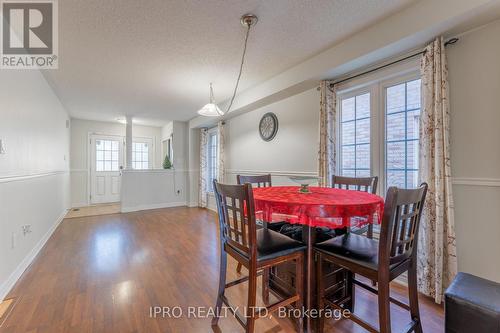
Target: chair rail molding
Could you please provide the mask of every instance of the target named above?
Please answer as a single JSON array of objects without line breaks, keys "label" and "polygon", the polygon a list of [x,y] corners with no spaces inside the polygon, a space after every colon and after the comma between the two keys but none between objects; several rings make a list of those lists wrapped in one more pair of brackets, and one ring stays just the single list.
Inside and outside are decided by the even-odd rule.
[{"label": "chair rail molding", "polygon": [[303,176],[318,177],[318,173],[315,171],[272,171],[254,170],[232,169],[227,169],[225,172],[228,174],[247,174],[251,175],[253,174],[255,175],[270,174],[273,176]]},{"label": "chair rail molding", "polygon": [[500,178],[476,178],[460,177],[456,177],[452,179],[452,185],[475,186],[498,187],[500,187]]},{"label": "chair rail molding", "polygon": [[4,183],[18,181],[22,181],[37,178],[45,177],[69,173],[69,170],[56,170],[58,171],[38,172],[30,173],[22,175],[9,175],[1,176],[0,174],[0,183]]}]

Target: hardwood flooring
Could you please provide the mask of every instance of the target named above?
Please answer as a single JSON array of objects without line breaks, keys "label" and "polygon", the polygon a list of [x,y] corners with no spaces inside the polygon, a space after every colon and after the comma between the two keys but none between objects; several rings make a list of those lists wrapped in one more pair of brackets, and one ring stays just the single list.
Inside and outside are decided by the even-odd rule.
[{"label": "hardwood flooring", "polygon": [[[13,304],[0,326],[0,333],[21,332],[39,333],[76,332],[158,332],[203,333],[212,332],[210,325],[211,317],[203,318],[210,307],[214,306],[218,283],[219,249],[216,215],[211,211],[195,208],[172,208],[131,213],[67,219],[62,222],[40,253],[7,297]],[[421,315],[425,333],[443,332],[443,309],[422,296],[421,301]],[[377,324],[377,307],[375,297],[358,288],[355,311],[372,323]],[[256,332],[295,332],[291,320],[273,317],[256,320]],[[347,320],[335,321],[327,319],[326,332],[365,332],[362,328]],[[228,290],[228,298],[237,305],[244,306],[248,284],[244,283]],[[394,332],[400,330],[410,317],[405,311],[393,306],[392,315]],[[229,314],[227,318],[220,318],[220,332],[244,332],[236,320]],[[176,307],[170,313],[170,317],[150,316],[151,307]],[[236,263],[229,258],[228,281],[237,278]],[[396,284],[392,289],[394,297],[406,296],[406,290]],[[190,307],[199,307],[198,318],[188,318]],[[180,310],[184,311],[179,318],[172,318],[178,315]]]}]

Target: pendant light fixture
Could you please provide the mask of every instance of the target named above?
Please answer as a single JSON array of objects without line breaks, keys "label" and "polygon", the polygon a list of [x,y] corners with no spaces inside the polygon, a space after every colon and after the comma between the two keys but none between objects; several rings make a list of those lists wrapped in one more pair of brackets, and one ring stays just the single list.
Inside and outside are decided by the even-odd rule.
[{"label": "pendant light fixture", "polygon": [[247,28],[244,42],[244,46],[241,60],[240,65],[239,72],[233,92],[233,93],[226,111],[224,112],[218,107],[215,101],[213,90],[212,83],[210,83],[210,102],[197,112],[198,114],[203,116],[216,117],[222,116],[230,111],[232,105],[236,96],[243,69],[247,46],[247,43],[251,27],[255,25],[258,20],[256,16],[252,14],[246,14],[241,17],[240,23]]},{"label": "pendant light fixture", "polygon": [[224,113],[220,109],[215,102],[215,100],[213,92],[212,83],[210,83],[210,102],[201,108],[198,112],[199,115],[213,117],[222,116]]}]

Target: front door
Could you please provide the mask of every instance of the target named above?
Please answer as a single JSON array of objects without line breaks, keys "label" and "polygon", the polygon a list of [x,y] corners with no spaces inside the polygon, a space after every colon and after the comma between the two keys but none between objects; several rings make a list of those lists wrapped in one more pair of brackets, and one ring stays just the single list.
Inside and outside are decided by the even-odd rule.
[{"label": "front door", "polygon": [[91,194],[90,201],[92,204],[120,202],[121,172],[124,158],[123,153],[124,141],[123,137],[115,136],[92,135],[90,139],[91,165],[90,180]]}]

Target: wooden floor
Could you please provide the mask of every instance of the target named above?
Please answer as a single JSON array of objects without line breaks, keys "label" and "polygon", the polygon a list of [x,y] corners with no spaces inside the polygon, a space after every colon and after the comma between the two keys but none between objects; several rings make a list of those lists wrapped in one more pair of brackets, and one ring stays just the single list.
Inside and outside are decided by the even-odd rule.
[{"label": "wooden floor", "polygon": [[[214,305],[218,279],[218,239],[216,217],[212,212],[196,208],[171,208],[133,213],[66,219],[58,228],[37,257],[7,297],[13,304],[0,322],[0,332],[142,332],[149,333],[160,332],[203,333],[212,332],[209,318],[187,318],[189,307],[198,307],[205,312]],[[421,299],[421,310],[424,333],[443,332],[443,311],[426,298]],[[360,290],[357,294],[356,309],[365,319],[377,324],[376,298]],[[294,327],[290,320],[273,317],[258,319],[256,332],[294,332]],[[184,311],[180,318],[150,318],[151,306],[178,307]],[[327,332],[366,332],[358,326],[347,320],[327,322]],[[246,294],[246,283],[229,289],[228,298],[240,306],[244,305]],[[394,306],[392,314],[394,332],[399,331],[410,317],[405,312]],[[244,332],[231,315],[220,320],[220,332]],[[228,281],[237,277],[234,260],[229,262]],[[404,291],[403,287],[395,286],[392,294],[399,298]],[[196,313],[201,317],[205,313]]]}]

